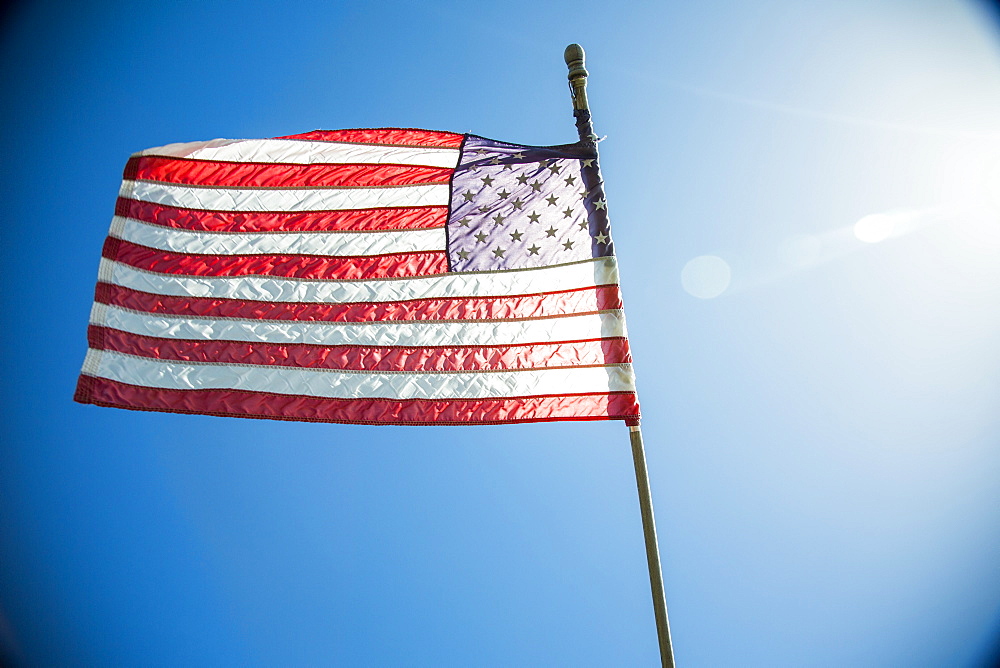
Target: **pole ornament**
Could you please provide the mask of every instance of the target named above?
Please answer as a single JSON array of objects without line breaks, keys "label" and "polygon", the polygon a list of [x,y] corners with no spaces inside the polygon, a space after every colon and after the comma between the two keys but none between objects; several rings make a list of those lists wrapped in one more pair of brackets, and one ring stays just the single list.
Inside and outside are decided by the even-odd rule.
[{"label": "pole ornament", "polygon": [[574,112],[583,111],[589,111],[586,88],[588,73],[585,67],[585,52],[579,44],[574,43],[566,47],[564,54],[565,61],[569,69],[568,77],[573,99]]},{"label": "pole ornament", "polygon": [[592,145],[596,151],[596,143],[598,138],[593,129],[586,88],[588,73],[585,67],[585,53],[581,45],[573,43],[566,47],[564,54],[565,61],[569,69],[568,76],[574,110],[573,114],[575,118],[579,136],[582,143]]}]

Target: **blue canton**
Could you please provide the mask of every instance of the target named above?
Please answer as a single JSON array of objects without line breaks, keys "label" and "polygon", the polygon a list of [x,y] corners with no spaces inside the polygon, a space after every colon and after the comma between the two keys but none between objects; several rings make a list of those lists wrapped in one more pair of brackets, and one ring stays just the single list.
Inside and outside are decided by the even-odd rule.
[{"label": "blue canton", "polygon": [[614,255],[603,190],[597,176],[596,153],[581,145],[535,147],[507,144],[468,134],[452,181],[449,219],[447,224],[449,268],[453,271],[488,271],[541,267]]}]

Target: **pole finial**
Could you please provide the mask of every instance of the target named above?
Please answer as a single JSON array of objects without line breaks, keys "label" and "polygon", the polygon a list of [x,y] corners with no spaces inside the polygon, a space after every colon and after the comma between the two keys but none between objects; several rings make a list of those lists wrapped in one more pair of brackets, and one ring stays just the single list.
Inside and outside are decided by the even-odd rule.
[{"label": "pole finial", "polygon": [[564,58],[569,70],[568,77],[572,93],[574,109],[576,111],[590,111],[586,93],[586,86],[588,73],[585,67],[585,51],[579,44],[574,43],[566,47],[564,54]]},{"label": "pole finial", "polygon": [[564,57],[566,64],[572,68],[574,61],[579,61],[582,68],[585,57],[585,53],[581,45],[574,43],[567,46],[564,53]]}]

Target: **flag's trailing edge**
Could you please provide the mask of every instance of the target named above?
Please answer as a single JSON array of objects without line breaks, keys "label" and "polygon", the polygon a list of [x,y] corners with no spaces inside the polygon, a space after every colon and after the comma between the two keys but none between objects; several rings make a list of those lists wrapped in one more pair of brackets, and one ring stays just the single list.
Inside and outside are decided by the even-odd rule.
[{"label": "flag's trailing edge", "polygon": [[75,396],[77,402],[132,409],[307,421],[391,424],[483,424],[562,420],[638,419],[639,411],[607,214],[593,150],[581,144],[548,147],[520,146],[469,135],[423,130],[386,128],[315,132],[264,140],[219,140],[169,145],[143,151],[129,159],[100,266],[88,334],[89,346]]}]

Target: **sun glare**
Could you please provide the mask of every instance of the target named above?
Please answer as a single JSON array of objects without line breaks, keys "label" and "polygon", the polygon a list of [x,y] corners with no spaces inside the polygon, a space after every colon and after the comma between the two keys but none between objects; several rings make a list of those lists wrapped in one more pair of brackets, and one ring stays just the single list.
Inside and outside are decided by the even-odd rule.
[{"label": "sun glare", "polygon": [[889,213],[880,213],[865,216],[856,222],[854,226],[854,235],[861,241],[868,243],[877,243],[883,241],[891,236],[895,229],[897,216]]}]

